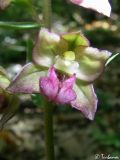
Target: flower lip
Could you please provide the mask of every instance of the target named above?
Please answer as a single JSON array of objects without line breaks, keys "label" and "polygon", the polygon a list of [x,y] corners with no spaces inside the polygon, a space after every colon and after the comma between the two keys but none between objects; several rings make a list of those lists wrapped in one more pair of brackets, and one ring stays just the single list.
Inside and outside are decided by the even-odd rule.
[{"label": "flower lip", "polygon": [[41,77],[39,81],[39,84],[41,93],[42,93],[50,99],[48,100],[54,100],[55,96],[56,97],[59,87],[59,81],[57,77],[56,73],[53,66],[51,67],[50,67],[48,71],[48,75],[44,77]]},{"label": "flower lip", "polygon": [[69,104],[77,98],[77,96],[74,90],[73,91],[73,86],[75,83],[76,79],[76,75],[74,73],[73,75],[62,82],[61,81],[60,88],[60,89],[57,96],[55,101],[57,102],[55,103],[62,104]]},{"label": "flower lip", "polygon": [[75,91],[73,90],[73,86],[76,80],[76,78],[75,74],[72,76],[64,80],[64,76],[62,80],[58,79],[54,67],[50,67],[49,72],[48,70],[48,75],[45,77],[41,77],[39,81],[39,84],[41,93],[45,95],[50,101],[54,101],[57,104],[70,104],[71,101],[75,100],[77,96],[76,95]]}]

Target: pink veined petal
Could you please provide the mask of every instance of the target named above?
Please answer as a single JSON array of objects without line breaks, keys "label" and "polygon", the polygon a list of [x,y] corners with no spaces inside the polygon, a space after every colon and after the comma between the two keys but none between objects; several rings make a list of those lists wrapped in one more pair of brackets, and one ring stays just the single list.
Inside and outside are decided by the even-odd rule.
[{"label": "pink veined petal", "polygon": [[64,87],[67,88],[72,88],[76,80],[76,75],[74,73],[70,78],[66,79],[62,84],[63,89]]},{"label": "pink veined petal", "polygon": [[57,104],[68,104],[72,101],[76,99],[76,94],[74,90],[70,88],[71,89],[67,89],[63,88],[65,89],[62,88],[58,94],[55,101]]},{"label": "pink veined petal", "polygon": [[103,14],[109,17],[110,17],[111,9],[111,8],[110,4],[108,0],[70,0],[71,2],[86,8],[92,9],[97,11],[98,12]]},{"label": "pink veined petal", "polygon": [[76,99],[76,94],[72,87],[73,87],[74,84],[76,79],[75,75],[72,76],[66,80],[61,84],[61,87],[57,96],[55,100],[57,102],[55,103],[62,104],[68,104],[72,101]]},{"label": "pink veined petal", "polygon": [[53,100],[56,96],[58,92],[59,82],[58,78],[57,77],[56,73],[54,69],[54,67],[51,67],[48,72],[48,76],[46,77],[44,77],[40,78],[39,84],[40,86],[40,90],[43,94],[49,98],[49,100]]}]

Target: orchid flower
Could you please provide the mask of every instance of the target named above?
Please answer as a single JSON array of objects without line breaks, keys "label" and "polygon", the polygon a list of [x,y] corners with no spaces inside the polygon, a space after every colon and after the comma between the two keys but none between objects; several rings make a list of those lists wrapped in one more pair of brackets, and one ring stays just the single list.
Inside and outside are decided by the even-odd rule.
[{"label": "orchid flower", "polygon": [[33,50],[33,62],[35,63],[30,63],[26,65],[13,81],[10,85],[8,89],[10,92],[17,93],[40,93],[44,95],[51,101],[57,104],[68,104],[77,109],[81,111],[88,119],[93,120],[97,107],[97,98],[92,83],[100,76],[103,71],[105,67],[106,62],[112,54],[105,50],[101,50],[101,51],[96,48],[90,47],[87,39],[81,34],[79,32],[66,34],[60,36],[60,35],[50,32],[46,28],[42,28],[39,34],[37,41]]},{"label": "orchid flower", "polygon": [[110,17],[111,9],[111,8],[110,4],[108,0],[70,0],[71,2],[77,5],[87,8],[94,10],[107,16]]}]

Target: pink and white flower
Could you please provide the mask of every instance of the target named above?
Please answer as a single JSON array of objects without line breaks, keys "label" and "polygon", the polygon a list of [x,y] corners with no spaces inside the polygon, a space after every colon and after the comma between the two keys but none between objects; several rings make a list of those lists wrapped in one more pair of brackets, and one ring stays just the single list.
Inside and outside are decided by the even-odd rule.
[{"label": "pink and white flower", "polygon": [[42,28],[38,37],[37,42],[33,50],[33,63],[27,64],[12,82],[8,89],[10,92],[17,93],[36,93],[45,95],[48,99],[48,100],[53,102],[57,104],[68,104],[73,107],[81,111],[87,119],[93,120],[97,107],[97,98],[93,86],[93,82],[100,76],[104,69],[107,61],[111,55],[111,53],[105,50],[100,50],[96,48],[90,47],[87,39],[82,35],[79,32],[60,35],[50,32],[46,28]]}]

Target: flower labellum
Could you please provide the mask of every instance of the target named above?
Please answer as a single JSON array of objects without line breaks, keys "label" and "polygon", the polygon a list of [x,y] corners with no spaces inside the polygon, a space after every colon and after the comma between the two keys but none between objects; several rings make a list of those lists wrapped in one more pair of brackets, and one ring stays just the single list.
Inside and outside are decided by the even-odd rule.
[{"label": "flower labellum", "polygon": [[55,71],[54,67],[50,67],[49,72],[48,70],[48,75],[45,77],[41,77],[40,80],[40,84],[39,82],[40,88],[40,92],[44,94],[49,100],[53,101],[57,104],[68,104],[72,101],[76,99],[76,94],[72,87],[73,87],[74,84],[76,79],[75,75],[74,75],[67,79],[63,81],[60,81],[57,77],[57,75]]},{"label": "flower labellum", "polygon": [[73,86],[75,82],[76,78],[75,75],[72,75],[72,76],[61,83],[59,92],[56,98],[56,102],[60,104],[69,104],[67,103],[71,102],[76,99],[77,96],[76,95],[75,91],[73,90]]},{"label": "flower labellum", "polygon": [[110,4],[108,0],[70,0],[71,2],[77,5],[87,8],[94,10],[107,16],[110,17],[111,9],[111,8]]},{"label": "flower labellum", "polygon": [[41,77],[40,80],[40,89],[43,94],[49,98],[49,100],[54,100],[58,92],[59,81],[55,72],[54,68],[52,67],[51,67],[48,72],[48,76],[46,77]]}]

